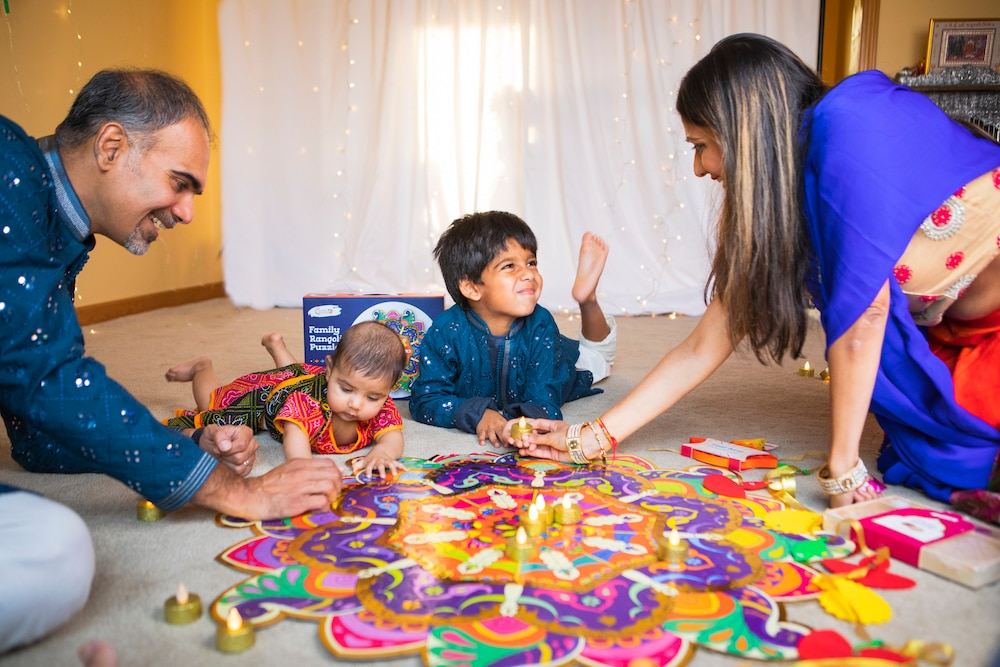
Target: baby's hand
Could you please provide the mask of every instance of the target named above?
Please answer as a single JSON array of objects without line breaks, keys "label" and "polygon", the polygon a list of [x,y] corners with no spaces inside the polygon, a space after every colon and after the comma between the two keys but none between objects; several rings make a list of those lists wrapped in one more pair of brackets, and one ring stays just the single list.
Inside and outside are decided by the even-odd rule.
[{"label": "baby's hand", "polygon": [[398,459],[391,457],[388,453],[381,451],[376,447],[364,457],[353,460],[355,477],[363,470],[369,480],[374,478],[374,472],[377,468],[380,479],[385,479],[387,469],[390,475],[407,470],[405,466]]}]

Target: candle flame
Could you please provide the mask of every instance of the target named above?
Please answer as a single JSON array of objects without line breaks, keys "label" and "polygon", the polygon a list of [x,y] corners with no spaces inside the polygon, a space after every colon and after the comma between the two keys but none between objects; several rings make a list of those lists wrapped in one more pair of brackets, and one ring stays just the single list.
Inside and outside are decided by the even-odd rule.
[{"label": "candle flame", "polygon": [[515,539],[518,545],[523,545],[527,543],[527,533],[523,527],[518,527],[516,534]]},{"label": "candle flame", "polygon": [[188,592],[186,588],[182,582],[178,587],[176,595],[176,600],[178,604],[183,604],[187,603],[188,599]]},{"label": "candle flame", "polygon": [[571,500],[569,496],[570,495],[564,495],[562,498],[562,505],[564,509],[569,509],[571,506]]},{"label": "candle flame", "polygon": [[232,607],[228,614],[226,623],[229,630],[234,632],[241,629],[243,623],[242,618],[236,607]]},{"label": "candle flame", "polygon": [[525,416],[521,416],[519,420],[518,424],[521,429],[524,429],[527,425]]},{"label": "candle flame", "polygon": [[535,506],[539,509],[539,513],[545,510],[546,503],[543,494],[539,494],[535,499]]},{"label": "candle flame", "polygon": [[529,508],[528,514],[529,520],[533,521],[537,521],[540,517],[538,508],[536,504],[532,503]]},{"label": "candle flame", "polygon": [[673,528],[669,536],[668,541],[671,546],[675,547],[679,545],[680,541],[679,535],[677,529]]},{"label": "candle flame", "polygon": [[805,370],[807,371],[811,369],[811,367],[809,362],[810,361],[806,360],[803,366],[803,370]]}]

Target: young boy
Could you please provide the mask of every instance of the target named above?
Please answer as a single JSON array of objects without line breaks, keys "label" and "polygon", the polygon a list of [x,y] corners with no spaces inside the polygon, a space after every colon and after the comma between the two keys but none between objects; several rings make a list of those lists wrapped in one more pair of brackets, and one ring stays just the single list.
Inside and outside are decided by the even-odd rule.
[{"label": "young boy", "polygon": [[416,420],[443,427],[457,428],[477,435],[481,445],[505,446],[502,435],[507,420],[519,417],[561,419],[561,404],[600,392],[591,385],[607,376],[616,353],[616,328],[614,320],[605,316],[597,301],[596,290],[609,250],[601,238],[587,232],[581,243],[580,260],[572,292],[581,309],[581,341],[562,336],[550,312],[538,304],[543,282],[536,263],[537,241],[529,226],[513,214],[497,211],[467,215],[453,222],[440,238],[434,251],[448,291],[456,303],[435,320],[421,343],[420,373],[412,386],[409,411]]},{"label": "young boy", "polygon": [[210,358],[200,357],[172,368],[166,372],[166,380],[174,382],[191,382],[198,413],[180,410],[177,416],[164,422],[169,426],[188,428],[212,424],[245,424],[257,432],[266,431],[283,445],[286,459],[309,458],[313,454],[344,454],[375,444],[357,467],[371,476],[376,468],[383,478],[387,468],[391,473],[405,468],[398,460],[403,450],[402,420],[389,394],[408,360],[403,343],[395,332],[379,322],[362,322],[347,329],[332,355],[326,356],[326,368],[297,363],[287,348],[281,335],[274,333],[264,336],[261,342],[279,368],[244,375],[221,387]]}]

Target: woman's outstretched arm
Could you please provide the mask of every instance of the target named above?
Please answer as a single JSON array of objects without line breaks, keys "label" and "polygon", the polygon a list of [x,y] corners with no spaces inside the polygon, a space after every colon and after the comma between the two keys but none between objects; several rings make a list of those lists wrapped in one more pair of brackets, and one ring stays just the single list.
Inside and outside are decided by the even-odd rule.
[{"label": "woman's outstretched arm", "polygon": [[[734,349],[728,334],[728,314],[718,299],[714,299],[697,325],[685,340],[669,351],[647,375],[628,395],[601,417],[609,433],[620,441],[626,438],[647,423],[667,410],[711,375],[732,353]],[[566,446],[567,424],[559,420],[531,420],[536,430],[533,435],[525,438],[530,444],[521,450],[521,454],[564,461],[570,461]],[[600,447],[594,434],[587,428],[581,434],[585,456],[592,460],[600,457]],[[504,435],[509,435],[509,427]]]}]

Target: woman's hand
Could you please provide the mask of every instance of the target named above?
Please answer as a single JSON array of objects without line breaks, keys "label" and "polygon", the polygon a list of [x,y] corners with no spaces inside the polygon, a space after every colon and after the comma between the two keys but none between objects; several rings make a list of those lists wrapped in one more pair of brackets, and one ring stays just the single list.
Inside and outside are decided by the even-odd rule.
[{"label": "woman's hand", "polygon": [[[511,428],[518,420],[513,420],[507,423],[504,430],[504,438],[519,450],[520,455],[562,462],[574,462],[569,452],[567,440],[570,425],[563,421],[542,419],[525,420],[531,424],[533,431],[529,434],[523,435],[520,442],[515,442],[510,435]],[[596,461],[601,459],[601,447],[590,428],[583,427],[579,435],[584,454],[588,461]]]}]

